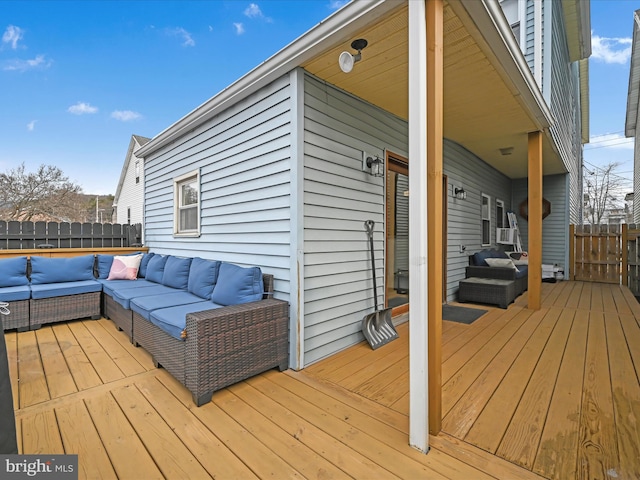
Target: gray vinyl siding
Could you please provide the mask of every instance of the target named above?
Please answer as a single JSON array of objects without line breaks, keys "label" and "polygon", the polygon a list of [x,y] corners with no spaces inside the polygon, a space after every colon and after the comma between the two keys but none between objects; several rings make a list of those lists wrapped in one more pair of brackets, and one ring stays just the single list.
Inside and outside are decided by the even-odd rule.
[{"label": "gray vinyl siding", "polygon": [[304,151],[304,324],[305,365],[310,364],[362,340],[361,323],[363,318],[374,311],[374,301],[369,248],[364,222],[369,219],[375,222],[374,241],[378,304],[381,309],[384,305],[384,240],[385,236],[384,179],[373,177],[362,169],[362,151],[383,157],[385,148],[405,156],[408,149],[408,127],[406,122],[307,74],[305,78]]},{"label": "gray vinyl siding", "polygon": [[[133,154],[129,157],[127,167],[119,196],[115,199],[116,205],[116,218],[113,223],[127,224],[127,209],[130,208],[130,224],[143,223],[144,182],[144,164],[143,159],[139,159]],[[136,184],[135,165],[139,161],[140,181]],[[134,147],[139,148],[137,141]]]},{"label": "gray vinyl siding", "polygon": [[[459,281],[465,277],[465,269],[469,262],[468,256],[487,247],[482,246],[482,225],[481,202],[482,194],[488,195],[491,200],[491,248],[504,248],[495,244],[496,213],[495,208],[496,199],[503,200],[506,212],[512,210],[511,201],[511,180],[457,143],[445,139],[443,152],[444,158],[444,173],[447,177],[447,273],[447,301],[456,300]],[[453,188],[462,186],[467,194],[467,199],[459,200],[453,196]],[[460,245],[464,245],[467,249],[460,254]]]},{"label": "gray vinyl siding", "polygon": [[[640,224],[640,128],[636,128],[635,134],[634,153],[634,189],[633,212],[633,223]],[[639,195],[636,199],[635,195]]]},{"label": "gray vinyl siding", "polygon": [[582,189],[580,171],[582,163],[581,123],[579,85],[579,71],[577,62],[570,62],[561,2],[551,2],[552,11],[547,13],[552,15],[552,35],[551,58],[552,65],[551,74],[551,97],[550,108],[556,122],[550,130],[566,169],[569,173],[570,202],[569,206],[570,218],[573,223],[578,222],[581,217],[582,207]]},{"label": "gray vinyl siding", "polygon": [[[544,176],[543,181],[543,197],[551,203],[551,213],[542,222],[542,263],[563,266],[567,276],[568,256],[569,248],[568,244],[569,226],[569,207],[567,202],[568,198],[568,174],[560,175]],[[528,186],[527,179],[514,180],[514,191],[513,204],[518,207],[528,196]],[[522,238],[523,248],[526,252],[528,246],[528,222],[518,214],[517,219]]]},{"label": "gray vinyl siding", "polygon": [[[245,266],[260,266],[264,272],[275,275],[276,297],[288,300],[290,291],[290,209],[291,195],[290,178],[291,144],[291,91],[288,74],[246,99],[234,105],[197,128],[178,141],[163,148],[146,159],[145,172],[146,244],[156,253],[201,257],[225,261]],[[174,178],[198,170],[200,178],[201,235],[195,238],[173,236],[174,214]]]},{"label": "gray vinyl siding", "polygon": [[525,17],[521,27],[525,29],[525,39],[524,44],[521,48],[531,72],[535,75],[534,58],[535,40],[534,30],[535,32],[534,5],[534,0],[527,0],[525,3]]}]

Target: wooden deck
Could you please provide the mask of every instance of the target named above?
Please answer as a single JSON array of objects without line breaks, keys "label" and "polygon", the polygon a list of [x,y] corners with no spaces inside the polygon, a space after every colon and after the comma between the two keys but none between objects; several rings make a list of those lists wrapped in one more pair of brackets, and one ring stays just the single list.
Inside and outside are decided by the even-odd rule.
[{"label": "wooden deck", "polygon": [[[556,284],[543,283],[543,308],[536,312],[526,309],[526,293],[506,310],[487,307],[488,312],[470,325],[443,321],[443,434],[431,439],[434,448],[445,448],[456,442],[458,446],[474,447],[545,477],[558,480],[607,478],[640,479],[640,306],[626,287],[580,282],[560,282]],[[373,351],[364,343],[306,369],[306,374],[317,376],[406,415],[408,411],[408,325],[399,326],[400,340]]]},{"label": "wooden deck", "polygon": [[399,327],[400,339],[374,351],[364,342],[300,372],[269,372],[216,393],[211,403],[197,409],[187,391],[162,369],[156,369],[144,349],[134,348],[109,320],[68,322],[31,332],[5,333],[13,386],[20,453],[78,453],[81,478],[243,478],[364,478],[505,479],[640,478],[640,326],[640,306],[624,287],[572,282],[543,285],[543,309],[537,313],[525,309],[522,297],[507,310],[493,309],[469,326],[444,321],[443,356],[444,433],[431,439],[432,450],[426,456],[408,446],[408,369],[407,324]]},{"label": "wooden deck", "polygon": [[13,386],[19,449],[23,454],[79,454],[79,478],[167,479],[334,478],[375,479],[384,478],[475,479],[534,478],[529,473],[506,462],[494,461],[480,450],[447,442],[425,455],[408,446],[408,419],[406,415],[318,378],[299,372],[269,372],[216,393],[211,403],[198,408],[194,406],[189,392],[163,370],[154,368],[151,358],[141,349],[133,347],[122,332],[118,332],[111,321],[103,319],[54,324],[33,332],[5,333]]}]

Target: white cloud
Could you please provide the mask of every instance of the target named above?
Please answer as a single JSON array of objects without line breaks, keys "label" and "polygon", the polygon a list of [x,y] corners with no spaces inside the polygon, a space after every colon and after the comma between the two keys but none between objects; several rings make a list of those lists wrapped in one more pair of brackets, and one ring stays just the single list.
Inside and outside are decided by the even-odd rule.
[{"label": "white cloud", "polygon": [[589,144],[585,145],[585,150],[589,150],[603,148],[613,149],[634,150],[634,138],[629,138],[617,133],[613,134],[607,134],[595,135],[591,137]]},{"label": "white cloud", "polygon": [[343,7],[343,6],[347,4],[351,0],[330,0],[328,7],[332,10],[336,10]]},{"label": "white cloud", "polygon": [[245,32],[244,25],[241,23],[237,22],[232,24],[235,27],[237,36],[238,35],[242,35]]},{"label": "white cloud", "polygon": [[137,120],[142,118],[142,115],[140,113],[128,110],[116,110],[111,113],[111,118],[121,121],[125,122]]},{"label": "white cloud", "polygon": [[260,8],[257,4],[253,3],[252,3],[244,10],[244,15],[250,18],[260,18],[264,16]]},{"label": "white cloud", "polygon": [[632,39],[628,37],[620,38],[615,38],[601,37],[597,35],[592,35],[592,53],[591,58],[602,61],[608,64],[624,64],[630,59],[632,47]]},{"label": "white cloud", "polygon": [[94,114],[98,112],[98,108],[84,102],[79,102],[74,105],[70,106],[67,111],[70,113],[77,115],[90,114]]},{"label": "white cloud", "polygon": [[195,46],[195,42],[192,37],[190,33],[183,28],[179,27],[170,29],[166,29],[167,34],[173,36],[180,37],[183,41],[182,46],[188,46],[192,47]]},{"label": "white cloud", "polygon": [[36,120],[33,120],[27,124],[27,130],[30,131],[34,131],[35,127]]},{"label": "white cloud", "polygon": [[21,72],[38,68],[42,69],[49,68],[53,62],[50,60],[46,59],[44,55],[37,55],[34,59],[28,60],[12,60],[5,63],[3,70],[8,71],[21,71]]},{"label": "white cloud", "polygon": [[10,44],[11,48],[15,50],[18,46],[18,42],[23,38],[24,31],[19,27],[13,25],[9,25],[3,34],[2,39],[3,44]]}]

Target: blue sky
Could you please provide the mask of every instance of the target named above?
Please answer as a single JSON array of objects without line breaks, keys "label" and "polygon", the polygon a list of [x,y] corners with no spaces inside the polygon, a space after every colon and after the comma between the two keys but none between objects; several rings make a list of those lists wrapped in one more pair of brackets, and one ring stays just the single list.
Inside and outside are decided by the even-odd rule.
[{"label": "blue sky", "polygon": [[[96,1],[16,1],[0,0],[0,172],[25,163],[27,170],[35,170],[40,164],[57,165],[88,194],[114,194],[132,133],[152,137],[204,102],[329,15],[345,2],[340,0],[256,1]],[[596,168],[611,161],[620,161],[619,174],[630,179],[633,167],[633,141],[623,137],[634,9],[640,8],[640,2],[628,0],[591,0],[591,14],[593,54],[590,60],[590,122],[591,144],[585,147],[585,163]]]}]

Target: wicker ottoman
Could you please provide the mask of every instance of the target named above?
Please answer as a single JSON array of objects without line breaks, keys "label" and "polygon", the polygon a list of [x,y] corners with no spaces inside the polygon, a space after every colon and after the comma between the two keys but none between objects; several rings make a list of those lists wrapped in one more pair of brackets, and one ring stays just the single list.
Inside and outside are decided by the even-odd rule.
[{"label": "wicker ottoman", "polygon": [[471,277],[460,281],[458,294],[459,302],[469,302],[493,304],[506,309],[508,305],[514,301],[516,295],[515,288],[515,282],[512,280],[505,280],[475,277]]}]

